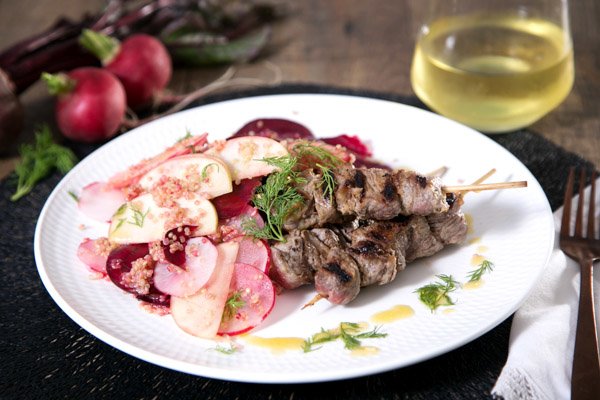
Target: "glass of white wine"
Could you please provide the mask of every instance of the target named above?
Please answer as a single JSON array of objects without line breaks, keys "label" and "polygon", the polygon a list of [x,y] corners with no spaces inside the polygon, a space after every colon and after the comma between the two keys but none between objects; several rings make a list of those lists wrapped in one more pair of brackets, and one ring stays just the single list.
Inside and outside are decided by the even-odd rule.
[{"label": "glass of white wine", "polygon": [[574,77],[573,52],[569,25],[567,0],[429,0],[427,15],[421,27],[417,41],[411,71],[411,84],[417,96],[434,111],[486,133],[510,132],[530,125],[559,105],[567,96],[572,88]]}]

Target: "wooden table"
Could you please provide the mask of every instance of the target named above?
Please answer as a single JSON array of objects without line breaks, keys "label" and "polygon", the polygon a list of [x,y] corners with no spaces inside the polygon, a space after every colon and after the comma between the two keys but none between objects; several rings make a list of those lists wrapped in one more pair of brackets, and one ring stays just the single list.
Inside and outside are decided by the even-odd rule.
[{"label": "wooden table", "polygon": [[[427,1],[376,0],[367,2],[359,0],[304,0],[293,3],[293,16],[276,25],[273,38],[272,51],[266,58],[281,69],[284,82],[316,83],[413,95],[409,77],[409,72],[415,36],[417,16],[421,14]],[[576,77],[573,89],[566,101],[551,113],[533,125],[531,129],[553,142],[589,160],[600,168],[600,26],[600,6],[593,0],[571,1],[570,6],[575,55]],[[0,2],[0,49],[48,26],[61,14],[76,18],[86,11],[97,11],[104,4],[103,0],[22,0]],[[41,123],[53,123],[53,99],[46,94],[44,85],[37,83],[21,96],[26,112],[26,124],[18,142],[32,141],[33,128]],[[170,89],[180,92],[188,91],[212,80],[222,72],[221,68],[176,71]],[[239,67],[238,75],[268,78],[269,73],[261,63]],[[0,178],[11,171],[16,157],[0,160]],[[13,154],[17,155],[15,143]]]}]

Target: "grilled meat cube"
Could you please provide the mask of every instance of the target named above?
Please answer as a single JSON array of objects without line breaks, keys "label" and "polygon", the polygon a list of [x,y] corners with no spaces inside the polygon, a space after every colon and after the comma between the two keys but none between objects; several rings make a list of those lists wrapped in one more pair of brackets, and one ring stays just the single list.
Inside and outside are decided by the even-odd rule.
[{"label": "grilled meat cube", "polygon": [[404,253],[407,262],[410,262],[418,258],[426,257],[434,254],[440,251],[444,246],[442,242],[433,234],[426,218],[421,216],[413,216],[404,223],[404,229],[406,240],[406,245]]},{"label": "grilled meat cube", "polygon": [[304,231],[296,230],[287,235],[287,242],[279,242],[271,247],[272,261],[278,267],[269,269],[269,276],[281,286],[286,289],[292,289],[314,282],[312,267],[308,263],[304,250],[305,246],[305,238],[301,237]]},{"label": "grilled meat cube", "polygon": [[400,231],[402,227],[397,223],[386,221],[365,221],[357,227],[353,226],[346,227],[342,231],[348,242],[347,247],[350,255],[357,261],[361,274],[361,286],[367,286],[375,284],[381,285],[393,281],[397,272],[405,268],[404,248],[405,244]]},{"label": "grilled meat cube", "polygon": [[306,182],[296,187],[298,191],[305,199],[303,205],[287,216],[284,225],[284,229],[290,231],[294,229],[307,229],[313,227],[321,227],[328,223],[337,223],[342,222],[341,216],[337,210],[335,204],[335,199],[327,195],[324,191],[322,183],[322,175],[310,171],[303,174]]},{"label": "grilled meat cube", "polygon": [[413,171],[407,170],[399,170],[394,173],[395,182],[395,186],[402,205],[400,214],[405,215],[427,215],[445,212],[449,209],[445,193],[443,192],[440,178],[436,177],[425,177]]},{"label": "grilled meat cube", "polygon": [[364,219],[374,219],[383,220],[390,219],[401,213],[401,203],[395,185],[393,173],[384,169],[370,168],[339,168],[334,174],[336,182],[335,198],[338,210],[344,215],[352,215]]}]

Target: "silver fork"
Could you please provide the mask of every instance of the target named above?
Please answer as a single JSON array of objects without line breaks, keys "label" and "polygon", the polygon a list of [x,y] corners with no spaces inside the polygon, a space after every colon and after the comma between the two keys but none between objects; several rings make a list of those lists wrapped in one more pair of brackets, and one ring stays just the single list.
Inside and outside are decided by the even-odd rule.
[{"label": "silver fork", "polygon": [[569,173],[564,199],[564,204],[560,235],[560,248],[570,257],[579,262],[581,271],[580,294],[571,384],[571,395],[573,400],[586,399],[600,399],[600,361],[594,311],[593,288],[593,262],[600,258],[600,240],[595,237],[595,188],[596,172],[592,174],[587,220],[587,233],[583,235],[583,222],[585,171],[581,171],[579,179],[579,197],[575,222],[574,233],[570,234],[571,208],[571,200],[573,196],[575,169],[571,167]]}]

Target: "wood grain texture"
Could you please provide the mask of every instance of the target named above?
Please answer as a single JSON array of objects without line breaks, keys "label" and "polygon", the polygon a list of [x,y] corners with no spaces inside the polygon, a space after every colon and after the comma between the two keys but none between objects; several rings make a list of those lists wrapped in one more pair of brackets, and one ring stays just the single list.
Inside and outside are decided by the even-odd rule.
[{"label": "wood grain texture", "polygon": [[[414,95],[408,78],[418,18],[428,2],[413,0],[376,0],[367,2],[359,0],[304,0],[292,3],[292,15],[275,26],[273,40],[266,54],[257,63],[239,67],[238,75],[269,79],[271,74],[260,61],[267,60],[278,66],[281,70],[284,82],[313,83]],[[573,90],[563,104],[530,128],[556,144],[589,160],[600,168],[600,26],[600,4],[594,0],[577,0],[570,3],[571,22],[575,54],[576,76]],[[85,12],[97,10],[105,3],[101,0],[22,0],[0,2],[0,48],[4,48],[18,40],[47,27],[59,16],[66,15],[76,18]],[[53,100],[45,93],[45,89],[39,82],[22,95],[27,117],[25,128],[20,137],[19,142],[31,141],[33,128],[41,123],[53,123]],[[188,91],[212,80],[222,72],[222,68],[176,70],[170,89],[177,92]],[[0,160],[0,176],[5,175],[13,166],[5,160]],[[18,147],[15,142],[13,155]]]}]

